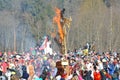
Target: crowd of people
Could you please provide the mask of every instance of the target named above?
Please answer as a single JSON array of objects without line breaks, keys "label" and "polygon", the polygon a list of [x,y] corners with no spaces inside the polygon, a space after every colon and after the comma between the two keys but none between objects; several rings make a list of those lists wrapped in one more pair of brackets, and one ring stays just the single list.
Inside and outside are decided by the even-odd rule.
[{"label": "crowd of people", "polygon": [[[0,80],[120,80],[120,54],[119,54],[116,52],[109,53],[109,52],[98,53],[89,51],[89,53],[88,54],[84,54],[82,50],[78,50],[76,51],[70,51],[65,55],[61,54],[57,52],[53,52],[53,54],[45,54],[41,52],[37,51],[36,50],[36,54],[34,55],[30,53],[26,53],[18,54],[19,53],[11,54],[6,53],[8,52],[0,53]],[[62,64],[61,69],[57,67],[58,63],[56,62],[60,61],[64,61],[65,60],[69,62],[67,63]],[[67,67],[67,70],[65,70],[65,67]],[[62,74],[58,74],[61,72],[62,72]],[[63,71],[62,69],[63,67]]]}]

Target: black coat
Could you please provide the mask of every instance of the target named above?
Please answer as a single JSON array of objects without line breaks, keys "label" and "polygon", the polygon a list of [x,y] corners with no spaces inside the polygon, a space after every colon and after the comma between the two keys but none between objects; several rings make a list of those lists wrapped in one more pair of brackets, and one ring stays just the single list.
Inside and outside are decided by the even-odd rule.
[{"label": "black coat", "polygon": [[84,80],[93,80],[93,78],[91,76],[92,71],[91,73],[91,71],[87,71],[85,75],[83,77]]},{"label": "black coat", "polygon": [[104,71],[100,71],[101,78],[102,80],[106,80],[106,76],[105,75],[103,72]]}]

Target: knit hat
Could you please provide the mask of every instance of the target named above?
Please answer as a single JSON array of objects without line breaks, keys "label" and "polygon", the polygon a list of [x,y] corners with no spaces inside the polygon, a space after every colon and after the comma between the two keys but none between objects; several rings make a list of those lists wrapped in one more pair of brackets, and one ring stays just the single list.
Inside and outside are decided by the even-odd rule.
[{"label": "knit hat", "polygon": [[101,62],[107,62],[105,58],[101,60],[103,61]]},{"label": "knit hat", "polygon": [[61,76],[59,74],[56,78],[56,80],[61,80]]}]

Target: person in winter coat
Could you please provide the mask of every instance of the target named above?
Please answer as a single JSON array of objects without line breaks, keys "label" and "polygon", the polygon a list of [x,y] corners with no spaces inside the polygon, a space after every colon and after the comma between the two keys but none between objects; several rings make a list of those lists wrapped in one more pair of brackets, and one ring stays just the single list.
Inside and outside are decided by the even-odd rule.
[{"label": "person in winter coat", "polygon": [[22,77],[23,79],[28,80],[29,76],[28,72],[27,74],[27,69],[25,65],[22,65],[23,74]]},{"label": "person in winter coat", "polygon": [[91,76],[91,73],[93,72],[89,71],[85,71],[84,74],[83,79],[86,80],[93,80]]},{"label": "person in winter coat", "polygon": [[112,77],[113,73],[114,75],[115,67],[112,61],[110,61],[110,63],[108,65],[108,72]]},{"label": "person in winter coat", "polygon": [[104,69],[100,71],[101,77],[102,80],[106,80],[106,78],[105,73],[106,73]]},{"label": "person in winter coat", "polygon": [[96,66],[94,66],[94,70],[95,70],[93,74],[94,76],[94,80],[101,80],[101,76],[99,71],[98,70]]}]

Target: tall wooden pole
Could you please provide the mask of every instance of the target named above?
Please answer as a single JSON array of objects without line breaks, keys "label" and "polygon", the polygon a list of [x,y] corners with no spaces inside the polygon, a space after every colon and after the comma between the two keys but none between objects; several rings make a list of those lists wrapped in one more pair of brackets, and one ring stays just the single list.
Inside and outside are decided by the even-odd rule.
[{"label": "tall wooden pole", "polygon": [[113,14],[112,5],[110,8],[110,50],[112,50],[112,45],[113,47],[112,43],[113,37],[112,38],[113,34],[113,25],[112,20],[113,22],[112,17],[113,19]]},{"label": "tall wooden pole", "polygon": [[16,52],[16,32],[14,27],[14,52]]},{"label": "tall wooden pole", "polygon": [[66,37],[67,37],[66,26],[64,24],[64,54],[67,54],[67,50]]},{"label": "tall wooden pole", "polygon": [[67,18],[63,17],[63,14],[59,8],[55,8],[56,14],[57,15],[53,18],[53,22],[57,24],[58,26],[58,31],[60,39],[59,37],[59,43],[61,44],[60,49],[61,47],[61,53],[63,54],[67,54],[67,47],[66,42],[67,30],[66,32],[67,26],[69,29],[71,21],[72,21],[71,17],[69,18]]}]

